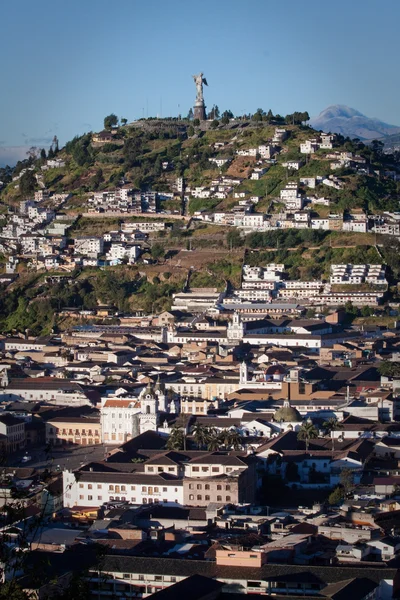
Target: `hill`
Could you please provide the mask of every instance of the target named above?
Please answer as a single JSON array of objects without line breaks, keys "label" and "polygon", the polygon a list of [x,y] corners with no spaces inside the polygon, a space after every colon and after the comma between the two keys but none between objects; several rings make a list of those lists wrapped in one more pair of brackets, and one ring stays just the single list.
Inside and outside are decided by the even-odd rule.
[{"label": "hill", "polygon": [[346,137],[357,138],[363,140],[370,140],[380,138],[388,135],[400,133],[400,127],[388,124],[377,119],[368,117],[356,110],[344,105],[332,105],[325,109],[317,116],[311,118],[309,123],[313,128],[327,132],[331,132],[340,134]]},{"label": "hill", "polygon": [[[242,261],[252,264],[285,263],[290,277],[306,281],[321,277],[326,280],[332,263],[378,263],[384,260],[398,274],[398,247],[379,242],[381,237],[367,231],[387,211],[398,211],[400,186],[396,179],[400,169],[395,156],[383,154],[378,144],[367,145],[338,136],[319,136],[317,131],[303,124],[304,113],[276,117],[257,112],[253,117],[200,123],[175,119],[146,119],[103,132],[76,137],[60,149],[52,149],[50,160],[45,150],[18,164],[14,170],[0,169],[0,180],[6,182],[0,193],[0,269],[5,285],[0,291],[0,330],[43,333],[65,329],[75,322],[74,310],[94,312],[99,303],[113,305],[120,313],[157,312],[170,308],[173,294],[182,289],[189,273],[192,286],[223,288],[228,280],[234,288],[240,285]],[[137,241],[123,233],[141,221],[140,254],[132,261],[122,253]],[[85,255],[81,241],[87,236],[101,238],[104,242],[94,257]],[[288,184],[297,185],[300,204],[296,209],[287,205],[284,199]],[[122,255],[109,255],[112,244]],[[358,223],[367,222],[367,228],[357,229]],[[91,314],[90,318],[101,320],[101,316]]]}]

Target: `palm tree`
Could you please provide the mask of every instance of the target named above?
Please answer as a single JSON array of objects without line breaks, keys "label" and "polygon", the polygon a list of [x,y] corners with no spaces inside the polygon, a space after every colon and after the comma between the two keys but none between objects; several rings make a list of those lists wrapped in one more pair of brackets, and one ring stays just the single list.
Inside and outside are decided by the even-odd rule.
[{"label": "palm tree", "polygon": [[207,449],[212,452],[219,450],[222,445],[224,445],[224,438],[218,432],[214,431],[215,432],[212,432],[208,440]]},{"label": "palm tree", "polygon": [[234,430],[230,430],[228,431],[227,442],[226,446],[227,445],[231,447],[235,450],[239,450],[241,446],[242,442],[242,438],[238,431]]},{"label": "palm tree", "polygon": [[209,436],[207,428],[206,428],[198,422],[196,422],[192,429],[192,434],[195,441],[198,449],[207,444],[208,438]]},{"label": "palm tree", "polygon": [[306,420],[301,426],[298,432],[297,437],[298,440],[305,441],[306,449],[306,453],[308,452],[309,440],[318,438],[318,432],[311,420]]},{"label": "palm tree", "polygon": [[[332,417],[323,422],[323,426],[327,433],[331,434],[332,432],[343,428],[343,424],[339,422],[336,417]],[[335,439],[332,435],[332,451],[334,451],[334,443]]]},{"label": "palm tree", "polygon": [[183,429],[175,426],[171,431],[166,446],[168,450],[180,450],[184,449],[185,445],[186,438],[185,433]]}]

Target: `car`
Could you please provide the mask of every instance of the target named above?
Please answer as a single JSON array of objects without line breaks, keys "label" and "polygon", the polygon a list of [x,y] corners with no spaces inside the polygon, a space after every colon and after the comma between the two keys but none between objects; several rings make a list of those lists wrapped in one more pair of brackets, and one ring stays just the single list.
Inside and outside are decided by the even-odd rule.
[{"label": "car", "polygon": [[26,463],[27,462],[31,461],[32,459],[32,457],[30,455],[26,454],[22,457],[22,462]]}]

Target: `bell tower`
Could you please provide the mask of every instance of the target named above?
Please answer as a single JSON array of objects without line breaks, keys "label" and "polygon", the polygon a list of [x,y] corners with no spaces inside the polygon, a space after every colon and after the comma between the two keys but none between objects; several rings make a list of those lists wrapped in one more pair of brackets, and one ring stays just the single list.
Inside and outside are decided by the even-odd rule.
[{"label": "bell tower", "polygon": [[139,421],[140,433],[150,430],[157,431],[158,411],[158,399],[157,395],[154,390],[152,383],[149,383],[143,393],[141,400],[141,412],[139,415]]}]

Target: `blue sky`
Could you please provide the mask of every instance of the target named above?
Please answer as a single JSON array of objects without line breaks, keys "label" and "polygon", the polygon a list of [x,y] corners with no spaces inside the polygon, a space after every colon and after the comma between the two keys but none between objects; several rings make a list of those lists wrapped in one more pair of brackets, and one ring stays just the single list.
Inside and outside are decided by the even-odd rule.
[{"label": "blue sky", "polygon": [[400,16],[400,2],[396,0],[301,0],[169,0],[67,0],[15,0],[2,4],[1,15],[0,165],[34,145],[48,147],[55,133],[63,144],[78,133],[101,129],[104,116],[112,112],[131,121],[142,116],[186,114],[195,97],[195,87],[190,75],[203,70],[209,84],[205,91],[206,103],[210,109],[215,102],[222,110],[229,108],[236,114],[253,111],[260,107],[284,114],[300,109],[315,115],[331,104],[345,104],[390,123],[400,125],[400,71],[398,67],[398,27]]}]

